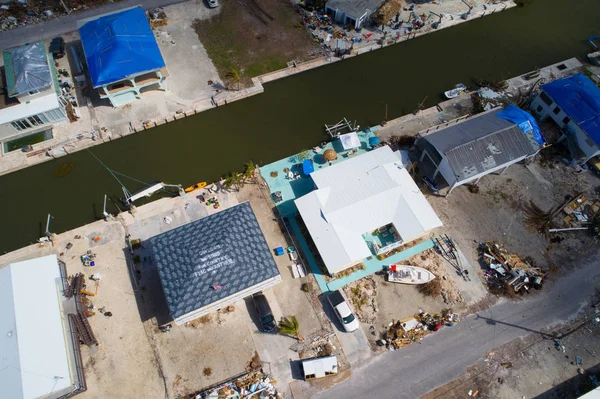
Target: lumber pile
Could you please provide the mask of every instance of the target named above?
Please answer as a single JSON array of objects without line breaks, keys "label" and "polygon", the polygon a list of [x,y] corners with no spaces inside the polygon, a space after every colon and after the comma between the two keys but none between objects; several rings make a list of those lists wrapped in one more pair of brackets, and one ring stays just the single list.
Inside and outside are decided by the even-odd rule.
[{"label": "lumber pile", "polygon": [[403,4],[403,0],[389,0],[382,4],[379,8],[371,17],[372,20],[378,24],[381,25],[387,24],[389,22],[399,13],[401,9]]},{"label": "lumber pile", "polygon": [[429,313],[421,311],[412,317],[396,321],[392,321],[388,326],[388,328],[384,335],[384,344],[391,350],[398,349],[416,343],[421,343],[423,337],[432,332],[438,331],[443,326],[452,326],[459,321],[459,316],[448,308],[439,313]]}]

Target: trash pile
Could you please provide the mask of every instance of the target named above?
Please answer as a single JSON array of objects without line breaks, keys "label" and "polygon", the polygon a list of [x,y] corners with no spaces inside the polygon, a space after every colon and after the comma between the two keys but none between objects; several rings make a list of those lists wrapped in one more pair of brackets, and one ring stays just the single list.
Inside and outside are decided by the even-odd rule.
[{"label": "trash pile", "polygon": [[[0,8],[0,30],[5,31],[24,26],[40,23],[57,18],[61,17],[75,11],[85,10],[103,5],[113,1],[111,0],[64,0],[64,2],[56,1],[52,2],[46,1],[34,1],[18,0],[8,4],[3,4]],[[53,5],[47,3],[55,3]]]},{"label": "trash pile", "polygon": [[274,386],[275,381],[270,379],[268,375],[260,371],[255,371],[226,383],[208,389],[201,392],[188,395],[187,398],[192,399],[239,399],[252,397],[255,398],[282,398]]},{"label": "trash pile", "polygon": [[332,355],[337,349],[332,340],[334,336],[333,333],[326,330],[320,330],[293,344],[290,349],[298,353],[300,358],[312,358]]},{"label": "trash pile", "polygon": [[534,266],[532,259],[522,259],[518,254],[509,252],[503,245],[497,242],[487,242],[479,244],[479,251],[483,260],[489,267],[484,276],[485,279],[491,292],[496,294],[517,293],[529,292],[530,288],[541,289],[542,285],[542,281],[545,274],[542,270]]},{"label": "trash pile", "polygon": [[424,337],[431,332],[437,331],[443,326],[452,326],[459,321],[459,315],[448,308],[439,313],[428,313],[421,310],[412,317],[394,322],[389,323],[387,331],[384,334],[384,338],[377,341],[378,346],[385,346],[390,350],[395,350],[412,344],[416,342],[420,343]]},{"label": "trash pile", "polygon": [[147,16],[148,16],[151,28],[153,29],[164,26],[168,25],[168,19],[166,14],[162,8],[156,8],[151,10],[147,11]]},{"label": "trash pile", "polygon": [[595,201],[587,197],[585,193],[581,193],[562,208],[562,212],[566,215],[563,219],[563,221],[568,228],[579,228],[588,227],[600,210],[600,201]]}]

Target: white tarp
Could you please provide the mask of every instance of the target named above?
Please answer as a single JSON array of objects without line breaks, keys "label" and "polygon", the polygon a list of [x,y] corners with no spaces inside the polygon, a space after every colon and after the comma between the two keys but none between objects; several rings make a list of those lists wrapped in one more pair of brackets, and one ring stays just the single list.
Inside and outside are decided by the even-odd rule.
[{"label": "white tarp", "polygon": [[339,136],[339,139],[341,143],[344,150],[347,150],[361,147],[361,143],[356,132],[350,132],[352,133],[343,134]]},{"label": "white tarp", "polygon": [[12,264],[0,269],[0,397],[15,399],[33,399],[66,389],[73,385],[69,365],[66,343],[68,339],[63,327],[61,306],[59,302],[62,290],[61,277],[56,255],[52,255]]}]

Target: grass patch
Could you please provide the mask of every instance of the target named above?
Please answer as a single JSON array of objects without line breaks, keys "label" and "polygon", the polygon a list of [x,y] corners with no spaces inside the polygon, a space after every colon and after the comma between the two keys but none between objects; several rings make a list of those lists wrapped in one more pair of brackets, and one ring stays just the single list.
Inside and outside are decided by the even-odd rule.
[{"label": "grass patch", "polygon": [[222,0],[221,5],[221,12],[216,16],[208,20],[196,20],[193,24],[194,29],[224,82],[228,82],[226,75],[233,69],[238,71],[242,86],[249,85],[251,78],[286,67],[288,62],[292,60],[300,61],[312,58],[320,53],[321,49],[311,40],[304,27],[298,25],[301,20],[292,3],[285,0]]}]

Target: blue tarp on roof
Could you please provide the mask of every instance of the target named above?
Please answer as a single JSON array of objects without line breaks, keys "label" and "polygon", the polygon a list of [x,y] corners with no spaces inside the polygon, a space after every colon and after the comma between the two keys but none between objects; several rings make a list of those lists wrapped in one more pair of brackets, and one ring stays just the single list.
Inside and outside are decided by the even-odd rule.
[{"label": "blue tarp on roof", "polygon": [[531,133],[538,144],[543,145],[546,141],[542,134],[537,122],[533,116],[527,112],[511,104],[502,111],[497,114],[497,117],[504,119],[511,122],[515,123],[524,134]]},{"label": "blue tarp on roof", "polygon": [[542,86],[542,90],[565,112],[570,119],[574,122],[596,143],[600,145],[600,89],[588,78],[583,73],[557,80]]},{"label": "blue tarp on roof", "polygon": [[314,166],[312,161],[307,159],[303,161],[302,166],[303,173],[308,176],[310,173],[314,172]]},{"label": "blue tarp on roof", "polygon": [[142,8],[137,7],[131,9],[101,17],[90,21],[81,26],[79,30],[85,53],[90,76],[95,87],[118,81],[132,75],[157,70],[165,66],[161,53],[157,44],[145,13]]}]

